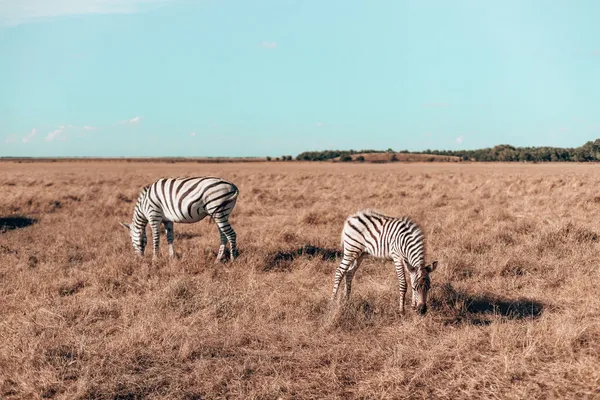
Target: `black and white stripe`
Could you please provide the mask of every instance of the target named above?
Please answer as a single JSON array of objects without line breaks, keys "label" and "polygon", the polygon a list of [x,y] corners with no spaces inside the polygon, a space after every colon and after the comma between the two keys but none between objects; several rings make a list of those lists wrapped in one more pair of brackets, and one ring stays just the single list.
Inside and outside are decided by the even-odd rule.
[{"label": "black and white stripe", "polygon": [[152,184],[141,189],[135,206],[131,225],[127,224],[121,224],[129,229],[134,249],[138,254],[142,255],[146,245],[146,225],[150,224],[153,240],[154,258],[158,256],[159,244],[160,223],[164,224],[169,245],[169,256],[174,257],[173,240],[173,223],[192,223],[197,222],[209,216],[214,220],[219,230],[221,243],[217,257],[217,261],[221,260],[228,241],[231,247],[231,259],[237,258],[236,234],[229,222],[229,216],[235,206],[239,192],[238,188],[232,183],[217,177],[191,177],[187,178],[176,178],[160,179]]},{"label": "black and white stripe", "polygon": [[366,254],[379,258],[394,260],[400,288],[400,311],[404,313],[404,301],[407,288],[405,274],[405,270],[409,271],[413,290],[412,305],[422,313],[426,313],[426,307],[427,292],[430,287],[430,279],[429,275],[437,266],[437,261],[430,265],[425,266],[424,259],[425,251],[424,236],[419,226],[408,217],[398,218],[393,218],[372,210],[362,210],[348,217],[345,222],[342,235],[343,260],[335,272],[332,299],[335,299],[341,280],[345,275],[346,287],[346,297],[350,297],[352,279]]}]

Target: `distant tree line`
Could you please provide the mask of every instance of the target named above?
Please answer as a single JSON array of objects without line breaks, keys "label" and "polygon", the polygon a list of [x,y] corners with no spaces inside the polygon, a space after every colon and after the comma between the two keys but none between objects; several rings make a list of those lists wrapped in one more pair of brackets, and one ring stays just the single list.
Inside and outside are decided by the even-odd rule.
[{"label": "distant tree line", "polygon": [[[463,160],[489,162],[498,161],[511,162],[521,161],[532,162],[567,162],[571,161],[580,162],[600,161],[600,138],[594,141],[590,141],[579,147],[575,148],[541,147],[516,147],[504,144],[488,148],[473,150],[432,150],[428,149],[421,152],[411,152],[407,150],[402,150],[397,153],[416,154],[427,154],[459,157]],[[369,150],[328,150],[324,151],[313,151],[300,153],[295,159],[302,161],[325,161],[338,158],[342,161],[352,161],[351,155],[365,153],[380,153],[385,151]],[[395,152],[391,148],[385,152]],[[364,159],[356,161],[364,161]]]},{"label": "distant tree line", "polygon": [[[304,152],[300,154],[296,157],[296,160],[303,161],[325,161],[337,158],[339,157],[342,161],[349,161],[353,158],[349,157],[356,154],[381,153],[386,151],[369,149],[367,150],[336,150],[314,151]],[[387,152],[395,152],[391,149],[388,149]]]},{"label": "distant tree line", "polygon": [[[279,157],[275,158],[275,161],[292,161],[293,159],[294,158],[290,155],[286,155]],[[271,161],[273,160],[272,157],[268,156],[266,157],[266,161]]]}]

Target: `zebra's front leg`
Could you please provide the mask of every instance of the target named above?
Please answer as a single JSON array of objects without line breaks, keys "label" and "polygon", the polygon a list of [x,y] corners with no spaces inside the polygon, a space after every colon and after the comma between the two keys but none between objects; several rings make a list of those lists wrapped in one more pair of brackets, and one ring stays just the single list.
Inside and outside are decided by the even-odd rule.
[{"label": "zebra's front leg", "polygon": [[412,306],[415,310],[417,307],[417,294],[415,290],[414,289],[412,282],[412,277],[411,279],[411,283],[412,301]]},{"label": "zebra's front leg", "polygon": [[404,267],[404,261],[395,259],[394,261],[397,275],[399,283],[400,299],[399,298],[400,304],[400,312],[404,315],[404,309],[405,297],[407,289]]},{"label": "zebra's front leg", "polygon": [[174,258],[175,255],[173,243],[174,241],[174,225],[172,221],[163,221],[164,226],[166,231],[167,240],[169,247],[169,254],[170,258]]},{"label": "zebra's front leg", "polygon": [[159,255],[160,232],[160,226],[161,222],[160,220],[156,220],[150,222],[151,229],[153,241],[153,256],[152,261],[156,261]]}]

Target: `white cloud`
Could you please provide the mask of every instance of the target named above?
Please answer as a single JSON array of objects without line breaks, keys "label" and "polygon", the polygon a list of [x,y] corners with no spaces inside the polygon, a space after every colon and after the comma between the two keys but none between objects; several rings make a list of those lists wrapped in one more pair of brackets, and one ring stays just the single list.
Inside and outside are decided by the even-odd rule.
[{"label": "white cloud", "polygon": [[141,120],[141,117],[137,116],[128,120],[121,121],[120,124],[139,124]]},{"label": "white cloud", "polygon": [[[61,126],[47,134],[44,140],[50,142],[57,140],[66,140],[67,138],[66,132],[70,130],[75,130],[75,131],[83,129],[83,130],[88,131],[97,130],[98,128],[90,126],[79,127],[72,125],[61,125]],[[33,142],[38,134],[38,129],[34,128],[27,134],[19,139],[19,137],[13,134],[9,135],[5,138],[3,142],[8,144],[12,144],[16,143],[20,141],[25,144]],[[89,135],[85,133],[82,132],[74,134],[79,137],[85,137]],[[135,120],[139,121],[139,116],[129,121]],[[136,121],[132,122],[136,124]]]},{"label": "white cloud", "polygon": [[460,136],[455,139],[455,140],[457,144],[462,144],[464,139],[464,136]]},{"label": "white cloud", "polygon": [[8,135],[4,141],[5,143],[9,144],[13,144],[18,142],[18,137],[17,139],[16,135]]},{"label": "white cloud", "polygon": [[28,143],[32,141],[35,137],[37,134],[37,129],[33,128],[31,132],[22,138],[22,142],[24,143]]},{"label": "white cloud", "polygon": [[269,49],[273,49],[277,47],[277,43],[273,41],[274,42],[262,42],[260,43],[260,47]]},{"label": "white cloud", "polygon": [[320,127],[324,125],[324,123],[320,121],[319,120],[316,124],[317,127]]},{"label": "white cloud", "polygon": [[194,137],[198,134],[195,132],[190,132],[189,135],[190,137]]},{"label": "white cloud", "polygon": [[17,25],[47,18],[62,17],[66,16],[92,14],[129,14],[141,12],[167,4],[174,0],[0,0],[0,25]]},{"label": "white cloud", "polygon": [[65,140],[66,138],[64,134],[65,126],[61,126],[57,129],[52,131],[46,136],[45,140],[49,142],[56,140]]}]

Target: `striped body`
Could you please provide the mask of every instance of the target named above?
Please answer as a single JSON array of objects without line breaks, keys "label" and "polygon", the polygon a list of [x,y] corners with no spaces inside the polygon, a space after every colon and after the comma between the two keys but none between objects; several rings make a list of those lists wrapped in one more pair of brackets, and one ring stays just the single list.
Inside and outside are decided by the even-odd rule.
[{"label": "striped body", "polygon": [[350,296],[352,278],[363,259],[367,254],[375,257],[394,261],[399,282],[401,295],[400,308],[404,312],[404,299],[406,291],[405,269],[410,274],[413,291],[413,306],[418,307],[421,312],[426,312],[426,297],[430,284],[429,274],[437,265],[437,261],[431,266],[425,266],[424,261],[425,249],[424,236],[419,226],[409,218],[393,218],[372,210],[362,210],[348,217],[345,222],[342,234],[343,259],[335,274],[333,292],[333,299],[336,296],[342,277],[346,277],[346,297]]},{"label": "striped body", "polygon": [[160,223],[163,223],[166,229],[170,255],[174,257],[173,242],[173,223],[192,223],[197,222],[209,216],[214,220],[218,227],[221,240],[217,261],[222,258],[227,242],[231,247],[231,259],[237,257],[236,235],[228,220],[231,213],[236,203],[239,191],[235,185],[223,179],[214,177],[192,177],[190,178],[176,178],[160,179],[149,186],[144,187],[140,192],[133,214],[133,219],[130,229],[133,246],[138,254],[143,254],[146,243],[145,226],[150,223],[152,231],[154,250],[154,257],[158,256]]}]

